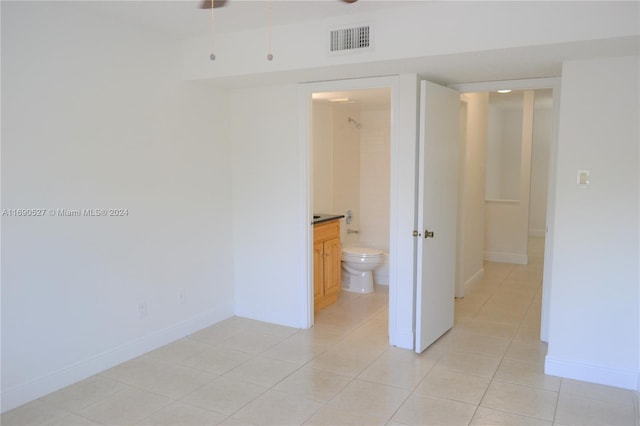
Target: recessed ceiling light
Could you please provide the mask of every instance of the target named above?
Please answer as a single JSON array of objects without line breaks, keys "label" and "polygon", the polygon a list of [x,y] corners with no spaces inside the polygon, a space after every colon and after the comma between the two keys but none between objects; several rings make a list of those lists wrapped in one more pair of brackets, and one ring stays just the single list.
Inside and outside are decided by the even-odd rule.
[{"label": "recessed ceiling light", "polygon": [[503,90],[499,90],[496,92],[504,94],[512,92],[512,90],[510,89],[501,89]]},{"label": "recessed ceiling light", "polygon": [[331,102],[348,102],[351,100],[348,98],[334,98],[330,99],[327,99]]}]

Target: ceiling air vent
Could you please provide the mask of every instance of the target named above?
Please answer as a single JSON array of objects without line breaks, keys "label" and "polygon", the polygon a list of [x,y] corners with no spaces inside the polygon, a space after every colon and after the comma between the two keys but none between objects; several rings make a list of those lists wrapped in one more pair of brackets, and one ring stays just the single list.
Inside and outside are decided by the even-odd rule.
[{"label": "ceiling air vent", "polygon": [[371,47],[371,30],[369,25],[364,26],[350,27],[346,28],[332,29],[330,32],[330,53],[345,53],[357,50],[362,51],[362,49],[367,50]]}]

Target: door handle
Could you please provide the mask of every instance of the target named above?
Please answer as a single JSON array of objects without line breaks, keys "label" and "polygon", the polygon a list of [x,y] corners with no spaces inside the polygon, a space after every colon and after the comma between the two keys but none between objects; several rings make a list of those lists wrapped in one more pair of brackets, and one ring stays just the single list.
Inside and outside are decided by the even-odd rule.
[{"label": "door handle", "polygon": [[428,238],[434,238],[434,232],[432,231],[425,230],[424,235],[425,233],[425,239]]},{"label": "door handle", "polygon": [[419,231],[414,230],[412,234],[413,236],[414,237],[418,237],[422,235],[418,232]]}]

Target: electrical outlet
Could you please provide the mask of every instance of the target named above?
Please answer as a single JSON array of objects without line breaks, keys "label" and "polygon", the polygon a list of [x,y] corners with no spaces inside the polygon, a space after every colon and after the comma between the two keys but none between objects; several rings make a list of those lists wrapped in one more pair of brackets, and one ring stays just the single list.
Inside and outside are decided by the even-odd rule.
[{"label": "electrical outlet", "polygon": [[143,319],[147,317],[148,315],[148,310],[146,302],[140,302],[137,307],[138,314],[138,318],[141,319]]},{"label": "electrical outlet", "polygon": [[184,289],[179,289],[178,292],[178,304],[180,304],[181,305],[186,303],[186,293]]}]

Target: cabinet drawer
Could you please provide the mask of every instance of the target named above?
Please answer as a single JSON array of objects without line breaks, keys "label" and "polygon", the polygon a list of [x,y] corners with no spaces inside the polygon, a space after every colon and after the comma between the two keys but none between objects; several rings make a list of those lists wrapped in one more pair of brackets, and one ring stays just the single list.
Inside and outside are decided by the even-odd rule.
[{"label": "cabinet drawer", "polygon": [[324,241],[330,239],[339,237],[340,233],[340,224],[339,220],[332,221],[314,225],[314,242]]}]

